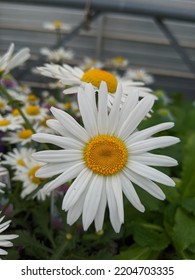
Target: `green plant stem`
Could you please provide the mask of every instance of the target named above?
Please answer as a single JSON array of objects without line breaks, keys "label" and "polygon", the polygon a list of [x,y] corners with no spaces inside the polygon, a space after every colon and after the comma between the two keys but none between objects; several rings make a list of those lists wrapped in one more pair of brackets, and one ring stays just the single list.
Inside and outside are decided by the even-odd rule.
[{"label": "green plant stem", "polygon": [[0,90],[3,94],[8,100],[12,105],[13,107],[17,109],[23,119],[25,123],[27,128],[29,128],[33,133],[37,133],[36,132],[33,127],[32,125],[27,118],[21,109],[18,103],[16,101],[14,104],[14,99],[12,97],[4,87],[0,84]]}]

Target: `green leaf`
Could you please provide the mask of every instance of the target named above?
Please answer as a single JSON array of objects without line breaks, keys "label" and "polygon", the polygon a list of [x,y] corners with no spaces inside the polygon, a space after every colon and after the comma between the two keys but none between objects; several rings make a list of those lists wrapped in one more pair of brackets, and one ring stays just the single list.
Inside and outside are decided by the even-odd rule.
[{"label": "green leaf", "polygon": [[190,246],[191,244],[195,242],[195,217],[189,214],[184,210],[180,208],[178,208],[176,212],[175,219],[175,224],[173,228],[173,240],[176,246],[179,250],[184,250]]},{"label": "green leaf", "polygon": [[188,198],[183,200],[181,204],[185,210],[189,211],[190,212],[195,215],[195,197],[191,197],[193,198]]},{"label": "green leaf", "polygon": [[143,247],[136,244],[131,245],[129,248],[125,250],[120,252],[120,254],[116,255],[114,258],[114,259],[119,260],[143,260],[152,259],[156,259],[159,253],[151,251],[151,249],[147,247]]},{"label": "green leaf", "polygon": [[182,193],[184,197],[190,197],[195,196],[195,171],[194,173],[195,159],[194,155],[195,153],[195,133],[191,135],[191,136],[188,140],[188,141],[185,147],[183,164],[182,179]]},{"label": "green leaf", "polygon": [[159,251],[164,249],[169,245],[170,241],[170,240],[165,232],[164,232],[162,227],[158,225],[146,223],[147,222],[143,222],[141,223],[134,223],[133,226],[133,236],[135,241],[141,246],[149,247],[150,249],[155,250],[159,250]]}]

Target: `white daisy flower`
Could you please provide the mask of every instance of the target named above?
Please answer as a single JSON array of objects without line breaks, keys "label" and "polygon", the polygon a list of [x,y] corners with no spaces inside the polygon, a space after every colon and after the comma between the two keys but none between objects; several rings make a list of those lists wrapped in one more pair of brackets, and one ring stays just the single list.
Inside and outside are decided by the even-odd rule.
[{"label": "white daisy flower", "polygon": [[74,57],[74,52],[71,50],[66,50],[62,47],[59,48],[55,50],[51,50],[47,48],[42,48],[40,51],[42,55],[46,56],[48,60],[52,62],[52,61],[57,63],[60,62],[67,60],[72,60]]},{"label": "white daisy flower", "polygon": [[19,120],[15,118],[11,115],[6,115],[8,116],[4,117],[0,115],[0,131],[4,132],[10,130],[14,130],[19,129],[21,128],[21,124],[20,120]]},{"label": "white daisy flower", "polygon": [[[24,163],[23,167],[22,165],[18,166],[18,168],[13,179],[13,180],[22,182],[22,187],[21,198],[25,198],[28,195],[35,191],[38,187],[41,182],[45,180],[44,179],[40,179],[35,176],[36,171],[43,166],[43,163],[36,161],[32,158],[28,158],[23,159]],[[44,189],[40,189],[34,196],[33,198],[35,198],[35,197],[39,200],[45,200],[46,196],[47,196],[43,190]]]},{"label": "white daisy flower", "polygon": [[117,56],[115,57],[114,57],[108,60],[107,62],[109,66],[116,67],[126,67],[129,63],[129,61],[123,57],[121,56]]},{"label": "white daisy flower", "polygon": [[12,108],[8,105],[8,101],[0,96],[0,113],[4,113],[4,112],[12,110],[10,109]]},{"label": "white daisy flower", "polygon": [[104,63],[96,59],[91,58],[89,57],[85,57],[83,62],[79,67],[84,71],[86,71],[92,68],[100,69],[103,68],[104,64]]},{"label": "white daisy flower", "polygon": [[77,93],[80,86],[85,87],[86,83],[90,83],[94,86],[94,90],[98,90],[100,85],[101,81],[105,81],[107,83],[108,91],[110,98],[110,102],[112,102],[117,86],[118,82],[121,82],[123,87],[123,92],[125,96],[129,93],[129,88],[133,89],[135,88],[139,90],[140,97],[144,96],[153,92],[151,91],[153,90],[143,87],[144,83],[138,82],[129,81],[120,79],[113,74],[107,71],[93,68],[85,72],[80,69],[81,68],[76,67],[72,67],[66,64],[62,66],[54,64],[45,64],[45,66],[37,68],[41,74],[45,76],[54,78],[59,79],[61,83],[65,86],[69,86],[69,88],[63,91],[66,94],[70,94]]},{"label": "white daisy flower", "polygon": [[12,43],[9,48],[8,51],[1,57],[0,55],[0,77],[2,74],[4,75],[8,73],[9,71],[18,66],[24,63],[30,56],[30,52],[29,48],[24,48],[19,51],[19,52],[14,55],[13,56],[14,48],[14,44]]},{"label": "white daisy flower", "polygon": [[23,111],[26,116],[29,120],[30,121],[38,121],[38,120],[40,121],[44,119],[47,115],[48,113],[48,109],[44,108],[42,108],[37,104],[38,105],[27,104],[23,109]]},{"label": "white daisy flower", "polygon": [[[16,144],[18,143],[22,145],[22,146],[27,144],[31,142],[32,138],[33,132],[31,129],[27,129],[23,128],[22,129],[12,132],[8,132],[10,133],[6,136],[2,138],[3,141],[8,142],[11,144]],[[40,132],[36,126],[35,131]]]},{"label": "white daisy flower", "polygon": [[143,69],[133,70],[131,69],[127,71],[125,75],[126,78],[130,78],[131,80],[142,81],[146,84],[152,84],[154,81],[154,79],[152,75],[150,75]]},{"label": "white daisy flower", "polygon": [[[11,220],[9,220],[3,223],[2,222],[5,217],[6,216],[4,216],[0,218],[0,254],[2,256],[3,254],[3,256],[7,255],[7,250],[6,252],[3,248],[2,250],[1,247],[12,247],[13,245],[13,244],[10,240],[14,239],[18,237],[18,235],[12,234],[7,234],[5,235],[1,234],[4,231],[8,228],[11,222]],[[1,211],[0,213],[1,215]]]},{"label": "white daisy flower", "polygon": [[72,26],[66,23],[61,22],[63,21],[57,20],[56,21],[50,22],[45,22],[43,26],[46,29],[54,31],[58,30],[63,31],[70,31],[72,27],[70,27]]},{"label": "white daisy flower", "polygon": [[139,101],[138,94],[128,95],[126,102],[121,107],[121,101],[122,91],[119,85],[116,93],[114,103],[108,115],[107,105],[107,88],[105,82],[102,82],[100,88],[98,96],[98,106],[96,106],[96,100],[93,87],[89,84],[86,86],[84,91],[81,87],[78,93],[78,101],[84,127],[80,126],[70,115],[56,108],[50,109],[57,120],[48,120],[48,125],[58,132],[61,136],[42,134],[37,134],[33,135],[33,139],[41,143],[50,143],[60,147],[60,150],[50,150],[37,152],[33,156],[36,160],[48,163],[36,172],[36,176],[40,178],[50,177],[56,175],[61,174],[46,185],[44,189],[47,194],[66,182],[76,178],[68,190],[63,200],[62,209],[68,211],[67,220],[68,224],[72,225],[82,214],[82,218],[84,230],[87,230],[94,219],[97,232],[102,229],[106,206],[108,203],[111,223],[115,231],[119,233],[121,225],[124,221],[123,198],[123,192],[128,199],[139,211],[143,212],[144,208],[134,188],[133,183],[139,186],[158,199],[165,199],[165,195],[155,182],[170,186],[175,186],[174,181],[166,175],[150,166],[172,166],[177,165],[177,161],[169,157],[150,153],[149,151],[157,148],[161,148],[175,144],[180,141],[178,138],[169,136],[155,137],[151,137],[156,133],[169,128],[173,127],[174,123],[163,123],[137,132],[137,127],[151,109],[155,100],[150,94]]},{"label": "white daisy flower", "polygon": [[4,160],[2,160],[2,163],[5,165],[10,165],[12,169],[18,169],[18,166],[23,166],[25,165],[25,161],[30,160],[32,160],[32,155],[35,151],[35,150],[31,148],[27,148],[23,147],[19,149],[14,148],[11,152],[9,152],[5,155],[3,155]]}]

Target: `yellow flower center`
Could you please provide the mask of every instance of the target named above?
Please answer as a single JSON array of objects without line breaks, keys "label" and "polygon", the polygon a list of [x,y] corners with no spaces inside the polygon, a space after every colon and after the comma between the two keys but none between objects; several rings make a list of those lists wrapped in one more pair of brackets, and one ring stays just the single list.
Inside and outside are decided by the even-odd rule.
[{"label": "yellow flower center", "polygon": [[21,166],[25,166],[25,164],[23,160],[21,159],[20,158],[17,162],[17,164]]},{"label": "yellow flower center", "polygon": [[98,69],[93,69],[86,71],[83,76],[82,75],[81,81],[83,81],[87,83],[91,83],[94,86],[98,88],[99,88],[101,82],[104,81],[107,83],[108,91],[111,93],[115,93],[116,91],[117,85],[117,81],[116,77],[112,74],[106,71]]},{"label": "yellow flower center", "polygon": [[115,62],[119,64],[120,64],[124,63],[125,59],[123,57],[119,56],[117,57],[116,57],[112,60]]},{"label": "yellow flower center", "polygon": [[10,124],[10,121],[5,119],[1,119],[3,120],[0,120],[0,126],[6,126]]},{"label": "yellow flower center", "polygon": [[32,102],[37,100],[37,99],[36,95],[32,94],[28,95],[28,101]]},{"label": "yellow flower center", "polygon": [[25,111],[26,111],[27,114],[33,116],[38,115],[40,112],[40,108],[38,106],[32,105],[30,106],[28,106]]},{"label": "yellow flower center", "polygon": [[62,22],[60,21],[55,21],[52,23],[55,28],[61,28],[62,26]]},{"label": "yellow flower center", "polygon": [[3,109],[4,107],[4,103],[2,102],[0,102],[0,109]]},{"label": "yellow flower center", "polygon": [[64,103],[64,109],[66,109],[67,110],[72,108],[72,103],[71,102],[68,102]]},{"label": "yellow flower center", "polygon": [[28,129],[24,130],[23,130],[18,133],[18,137],[22,139],[27,139],[31,137],[33,133],[32,130]]},{"label": "yellow flower center", "polygon": [[106,135],[98,135],[90,140],[87,144],[84,150],[84,159],[87,166],[89,168],[95,173],[106,176],[112,175],[117,173],[123,169],[127,162],[128,158],[128,151],[123,141],[118,138],[114,136]]},{"label": "yellow flower center", "polygon": [[47,125],[47,120],[53,119],[54,118],[48,116],[43,119],[45,120],[42,120],[41,125],[45,127],[49,127]]},{"label": "yellow flower center", "polygon": [[44,179],[38,178],[35,176],[36,171],[40,168],[42,167],[38,165],[37,165],[33,167],[33,169],[32,167],[28,173],[29,176],[32,182],[36,184],[40,184]]},{"label": "yellow flower center", "polygon": [[19,114],[19,113],[18,109],[14,109],[12,112],[13,117],[14,116],[18,116]]}]

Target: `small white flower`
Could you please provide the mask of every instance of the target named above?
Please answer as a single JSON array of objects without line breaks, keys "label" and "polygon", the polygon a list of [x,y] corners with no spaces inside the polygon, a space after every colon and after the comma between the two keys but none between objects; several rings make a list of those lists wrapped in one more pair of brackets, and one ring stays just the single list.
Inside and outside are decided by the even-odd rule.
[{"label": "small white flower", "polygon": [[14,130],[19,129],[21,128],[21,124],[20,120],[19,120],[15,118],[11,115],[6,115],[8,116],[4,117],[0,115],[0,131],[4,132],[10,130]]},{"label": "small white flower", "polygon": [[61,48],[55,50],[51,50],[47,48],[42,48],[40,52],[41,52],[41,54],[46,56],[49,61],[59,63],[57,62],[62,62],[68,60],[72,60],[74,57],[74,52],[71,50],[66,50],[62,47],[59,47]]},{"label": "small white flower", "polygon": [[32,105],[27,104],[23,109],[23,111],[27,118],[31,121],[38,121],[38,120],[40,121],[44,119],[47,115],[48,113],[48,109],[44,108],[42,108],[38,105]]},{"label": "small white flower", "polygon": [[4,112],[12,110],[10,109],[12,108],[8,105],[8,101],[0,96],[0,113],[4,113]]},{"label": "small white flower", "polygon": [[[27,129],[23,128],[22,129],[12,132],[8,132],[10,133],[6,136],[2,138],[2,140],[11,144],[16,144],[18,143],[22,145],[22,146],[27,144],[31,142],[32,138],[33,132],[31,129]],[[41,131],[37,129],[37,126],[35,129],[40,132]]]},{"label": "small white flower", "polygon": [[83,62],[79,67],[84,71],[86,71],[92,68],[100,69],[103,68],[104,64],[104,63],[96,59],[91,58],[89,57],[85,57]]},{"label": "small white flower", "polygon": [[108,60],[107,63],[109,66],[116,67],[126,67],[129,63],[129,61],[123,57],[121,56],[117,56],[115,57],[114,57]]},{"label": "small white flower", "polygon": [[130,79],[138,81],[142,81],[146,84],[151,84],[155,81],[154,80],[153,76],[148,74],[144,69],[132,70],[132,69],[127,71],[125,76],[126,78],[130,78]]},{"label": "small white flower", "polygon": [[27,148],[23,147],[19,149],[14,148],[11,152],[9,152],[5,155],[3,155],[4,160],[2,160],[2,163],[5,165],[10,165],[12,169],[18,169],[18,166],[24,166],[26,161],[32,160],[32,155],[35,151],[35,150],[31,148]]},{"label": "small white flower", "polygon": [[0,75],[4,75],[8,73],[9,71],[18,66],[22,64],[28,59],[29,59],[30,55],[30,51],[28,48],[24,48],[19,51],[19,52],[14,55],[13,56],[14,48],[14,44],[12,43],[9,48],[7,52],[1,57],[0,58]]},{"label": "small white flower", "polygon": [[121,225],[124,221],[123,192],[134,207],[143,212],[144,208],[134,188],[133,184],[138,185],[155,197],[162,200],[165,199],[165,195],[154,181],[169,186],[175,186],[174,181],[170,177],[150,166],[172,166],[177,165],[177,161],[169,157],[150,153],[149,151],[159,148],[170,146],[179,142],[178,138],[169,136],[151,137],[156,133],[173,127],[174,123],[170,122],[164,123],[139,131],[138,132],[137,127],[151,109],[155,99],[150,95],[146,96],[140,102],[138,94],[129,95],[121,107],[122,90],[119,84],[115,97],[114,102],[108,114],[107,99],[108,94],[106,84],[102,81],[98,95],[98,107],[96,104],[96,99],[92,85],[87,84],[84,89],[80,88],[78,94],[78,101],[84,127],[80,126],[69,114],[53,107],[51,110],[56,120],[49,120],[47,124],[62,136],[43,134],[37,134],[33,135],[33,139],[41,143],[50,143],[60,147],[60,150],[52,150],[37,152],[33,156],[36,160],[48,163],[35,173],[37,177],[44,178],[59,175],[58,177],[45,185],[44,189],[47,194],[66,182],[76,178],[68,190],[63,200],[62,209],[68,211],[67,218],[68,224],[72,225],[82,214],[82,218],[84,230],[87,230],[94,219],[97,232],[102,229],[106,206],[108,203],[111,223],[115,231],[119,233]]},{"label": "small white flower", "polygon": [[[11,222],[11,220],[9,220],[3,223],[2,222],[5,217],[6,216],[4,216],[0,218],[0,255],[2,256],[3,254],[3,256],[7,255],[7,251],[6,251],[3,249],[1,247],[12,247],[13,245],[13,244],[10,240],[14,239],[18,237],[18,235],[13,234],[9,234],[5,235],[1,234],[4,231],[8,228]],[[0,213],[1,215],[1,211]]]},{"label": "small white flower", "polygon": [[70,31],[72,27],[70,27],[72,26],[66,23],[61,22],[63,21],[55,20],[57,21],[49,22],[44,23],[43,27],[46,29],[54,31],[58,30],[65,31]]},{"label": "small white flower", "polygon": [[[25,165],[22,165],[18,166],[17,170],[13,179],[13,180],[22,182],[22,187],[21,198],[25,198],[25,197],[33,192],[37,189],[39,185],[43,180],[36,177],[35,174],[36,171],[43,166],[43,163],[38,162],[31,158],[25,158],[24,160],[23,158],[24,164]],[[43,190],[44,189],[40,189],[34,196],[33,198],[35,198],[35,197],[39,200],[45,200],[46,196],[47,196]]]},{"label": "small white flower", "polygon": [[6,185],[4,183],[0,182],[0,194],[3,193],[5,192],[1,189],[4,188]]}]

